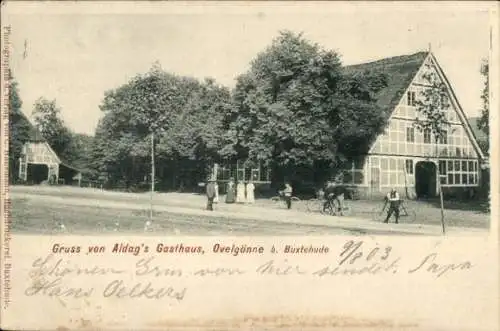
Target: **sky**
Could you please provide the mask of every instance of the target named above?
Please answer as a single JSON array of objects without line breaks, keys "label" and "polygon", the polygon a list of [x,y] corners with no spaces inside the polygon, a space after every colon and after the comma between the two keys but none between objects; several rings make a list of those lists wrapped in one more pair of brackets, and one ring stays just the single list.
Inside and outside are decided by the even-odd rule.
[{"label": "sky", "polygon": [[230,3],[188,3],[174,2],[138,3],[134,2],[118,3],[78,3],[73,2],[33,3],[9,2],[2,12],[2,22],[11,26],[11,68],[18,83],[25,113],[30,116],[35,101],[41,97],[55,100],[61,108],[64,121],[74,132],[93,134],[101,114],[99,107],[105,92],[118,87],[137,74],[145,72],[158,60],[165,71],[198,78],[213,77],[221,84],[233,87],[237,76],[249,69],[249,62],[260,52],[284,29],[303,33],[304,37],[340,54],[344,65],[367,62],[387,57],[410,54],[431,49],[451,83],[467,116],[479,116],[481,107],[480,97],[484,82],[479,70],[483,59],[487,59],[490,52],[490,31],[493,3],[439,3],[425,2],[396,4],[391,2],[373,3],[356,2],[352,3],[283,3],[246,2]]}]

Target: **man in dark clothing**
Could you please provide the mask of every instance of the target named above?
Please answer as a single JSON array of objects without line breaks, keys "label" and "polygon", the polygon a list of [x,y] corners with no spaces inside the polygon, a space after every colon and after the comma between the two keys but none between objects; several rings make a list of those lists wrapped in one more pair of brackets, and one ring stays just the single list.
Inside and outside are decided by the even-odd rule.
[{"label": "man in dark clothing", "polygon": [[389,208],[386,219],[385,219],[384,223],[387,223],[394,212],[396,220],[395,223],[398,224],[399,214],[400,201],[400,197],[398,193],[394,187],[387,195],[386,198],[386,204],[389,203]]},{"label": "man in dark clothing", "polygon": [[210,179],[206,187],[207,203],[207,210],[213,211],[213,204],[216,193],[215,186],[215,181],[212,179]]}]

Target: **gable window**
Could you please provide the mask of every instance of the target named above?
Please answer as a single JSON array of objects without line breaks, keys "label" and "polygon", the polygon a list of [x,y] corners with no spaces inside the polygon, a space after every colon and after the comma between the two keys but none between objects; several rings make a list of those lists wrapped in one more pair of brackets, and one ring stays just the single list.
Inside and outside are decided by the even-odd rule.
[{"label": "gable window", "polygon": [[440,136],[439,141],[440,144],[448,144],[448,132],[445,130],[443,130]]},{"label": "gable window", "polygon": [[407,94],[407,105],[411,106],[415,106],[416,104],[416,95],[415,91],[408,91]]},{"label": "gable window", "polygon": [[423,133],[424,139],[424,143],[428,143],[427,144],[431,143],[431,130],[427,128],[425,128]]},{"label": "gable window", "polygon": [[406,141],[409,142],[414,142],[415,140],[415,129],[412,127],[407,127],[406,130]]}]

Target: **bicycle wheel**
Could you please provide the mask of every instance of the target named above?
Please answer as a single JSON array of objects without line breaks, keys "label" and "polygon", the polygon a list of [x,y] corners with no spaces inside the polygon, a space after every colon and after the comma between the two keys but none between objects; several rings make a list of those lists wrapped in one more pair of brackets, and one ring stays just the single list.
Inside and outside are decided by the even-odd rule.
[{"label": "bicycle wheel", "polygon": [[270,200],[271,201],[275,203],[279,203],[281,199],[281,197],[279,196],[273,196],[275,197],[271,197]]},{"label": "bicycle wheel", "polygon": [[300,198],[293,196],[292,195],[291,199],[293,202],[297,202],[301,201]]},{"label": "bicycle wheel", "polygon": [[322,208],[323,213],[332,216],[336,216],[337,214],[338,206],[335,201],[329,201],[325,207],[326,208]]},{"label": "bicycle wheel", "polygon": [[306,207],[308,212],[320,212],[322,211],[323,203],[321,200],[315,198],[308,200],[306,203]]}]

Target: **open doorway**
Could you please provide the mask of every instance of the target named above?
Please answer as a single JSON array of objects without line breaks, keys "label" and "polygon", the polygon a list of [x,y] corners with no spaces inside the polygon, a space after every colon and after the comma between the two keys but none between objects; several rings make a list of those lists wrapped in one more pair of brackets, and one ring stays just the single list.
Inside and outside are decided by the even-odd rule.
[{"label": "open doorway", "polygon": [[434,162],[427,161],[416,162],[415,171],[415,187],[417,198],[430,198],[436,196],[436,189],[437,181],[436,183],[437,175],[437,168]]},{"label": "open doorway", "polygon": [[39,184],[44,181],[48,179],[48,172],[49,170],[47,165],[45,164],[32,164],[28,163],[27,168],[27,182],[30,183],[35,184]]}]

